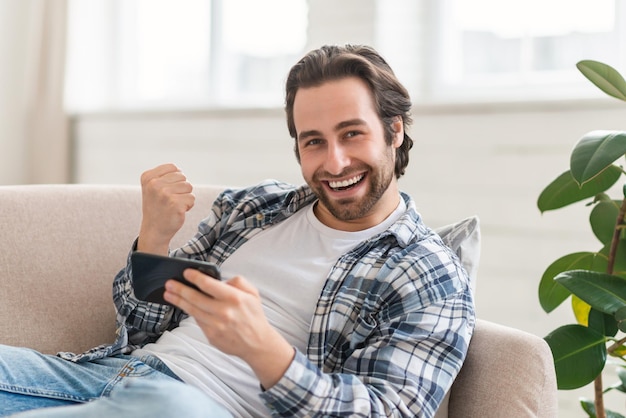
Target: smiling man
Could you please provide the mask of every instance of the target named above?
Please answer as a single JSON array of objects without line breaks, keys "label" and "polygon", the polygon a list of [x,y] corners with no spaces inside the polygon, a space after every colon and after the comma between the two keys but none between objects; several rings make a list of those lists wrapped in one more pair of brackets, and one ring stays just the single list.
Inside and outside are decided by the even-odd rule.
[{"label": "smiling man", "polygon": [[[170,280],[163,298],[177,308],[137,300],[132,289],[132,269],[127,265],[114,279],[114,297],[120,326],[117,341],[77,356],[64,354],[64,359],[7,347],[0,348],[0,403],[12,406],[9,412],[77,403],[86,404],[32,411],[23,416],[141,416],[199,416],[284,417],[369,416],[433,417],[465,359],[474,324],[474,311],[469,279],[456,255],[422,221],[411,198],[399,190],[398,178],[404,174],[412,141],[405,131],[410,123],[410,97],[381,56],[370,47],[349,46],[325,46],[306,55],[290,71],[286,86],[287,123],[306,185],[298,187],[271,180],[245,189],[228,190],[219,196],[197,233],[184,247],[169,252],[169,244],[194,202],[191,185],[176,165],[164,164],[142,174],[143,218],[134,250],[207,260],[219,264],[226,281],[218,281],[195,270],[185,270],[185,276],[199,291]],[[12,364],[38,373],[13,373]]]},{"label": "smiling man", "polygon": [[293,109],[297,148],[304,178],[320,201],[314,211],[318,219],[328,226],[339,230],[358,231],[377,225],[397,207],[400,197],[394,173],[396,149],[402,145],[404,138],[402,119],[398,116],[392,122],[393,133],[389,141],[385,139],[385,130],[376,110],[373,95],[365,81],[352,76],[337,80],[329,81],[319,86],[299,89],[295,96]]}]

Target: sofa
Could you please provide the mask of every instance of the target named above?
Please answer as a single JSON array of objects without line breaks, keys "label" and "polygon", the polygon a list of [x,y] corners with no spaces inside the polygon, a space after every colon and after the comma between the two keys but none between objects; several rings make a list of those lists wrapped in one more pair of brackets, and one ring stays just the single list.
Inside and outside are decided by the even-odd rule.
[{"label": "sofa", "polygon": [[[141,214],[141,192],[138,185],[43,185],[0,186],[0,301],[0,344],[30,347],[49,354],[64,351],[78,352],[114,340],[114,310],[111,298],[111,280],[126,261],[127,254],[138,231]],[[551,352],[544,340],[532,334],[478,318],[466,362],[437,414],[437,418],[498,418],[532,417],[551,418],[557,416],[557,389]],[[184,226],[174,239],[173,246],[182,245],[186,239],[192,236],[200,219],[207,214],[211,203],[223,187],[206,185],[195,187],[196,203],[188,215]]]}]

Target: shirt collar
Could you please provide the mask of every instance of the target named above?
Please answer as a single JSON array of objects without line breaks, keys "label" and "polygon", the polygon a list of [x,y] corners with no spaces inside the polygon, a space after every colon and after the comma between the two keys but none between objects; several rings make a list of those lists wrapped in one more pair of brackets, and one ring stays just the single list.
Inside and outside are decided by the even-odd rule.
[{"label": "shirt collar", "polygon": [[[416,205],[414,201],[408,194],[401,192],[401,198],[404,199],[407,209],[400,219],[393,224],[386,231],[371,239],[378,239],[388,236],[393,236],[401,247],[406,247],[414,241],[428,233],[427,227],[423,224],[421,217],[417,211]],[[317,198],[308,185],[305,184],[292,191],[285,201],[284,212],[286,216],[289,216],[305,206],[314,202]]]}]

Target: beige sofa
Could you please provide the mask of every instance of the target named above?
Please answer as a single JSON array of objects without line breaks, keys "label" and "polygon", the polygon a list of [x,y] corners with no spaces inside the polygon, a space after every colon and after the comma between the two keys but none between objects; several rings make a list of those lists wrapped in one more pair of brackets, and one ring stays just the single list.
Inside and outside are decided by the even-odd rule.
[{"label": "beige sofa", "polygon": [[[141,209],[141,196],[139,186],[79,185],[33,185],[29,186],[0,186],[0,326],[0,344],[32,347],[44,352],[72,351],[77,352],[114,340],[114,311],[111,299],[111,280],[125,262],[127,253],[138,231]],[[448,412],[443,407],[437,417],[476,418],[556,417],[557,413],[556,383],[550,350],[543,339],[525,332],[479,319],[470,347],[468,358],[449,395]],[[199,220],[208,212],[210,204],[221,188],[213,186],[196,187],[196,205],[189,215],[185,226],[175,238],[175,244],[181,244],[192,235]]]}]

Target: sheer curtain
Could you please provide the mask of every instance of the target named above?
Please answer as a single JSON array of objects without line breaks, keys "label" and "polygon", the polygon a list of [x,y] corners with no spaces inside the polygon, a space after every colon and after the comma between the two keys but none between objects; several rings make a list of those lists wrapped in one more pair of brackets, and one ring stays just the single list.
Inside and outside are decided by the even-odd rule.
[{"label": "sheer curtain", "polygon": [[70,181],[70,148],[68,120],[63,108],[63,87],[65,56],[65,42],[67,5],[66,0],[1,0],[0,5],[0,57],[2,64],[0,71],[0,184],[57,183]]}]

